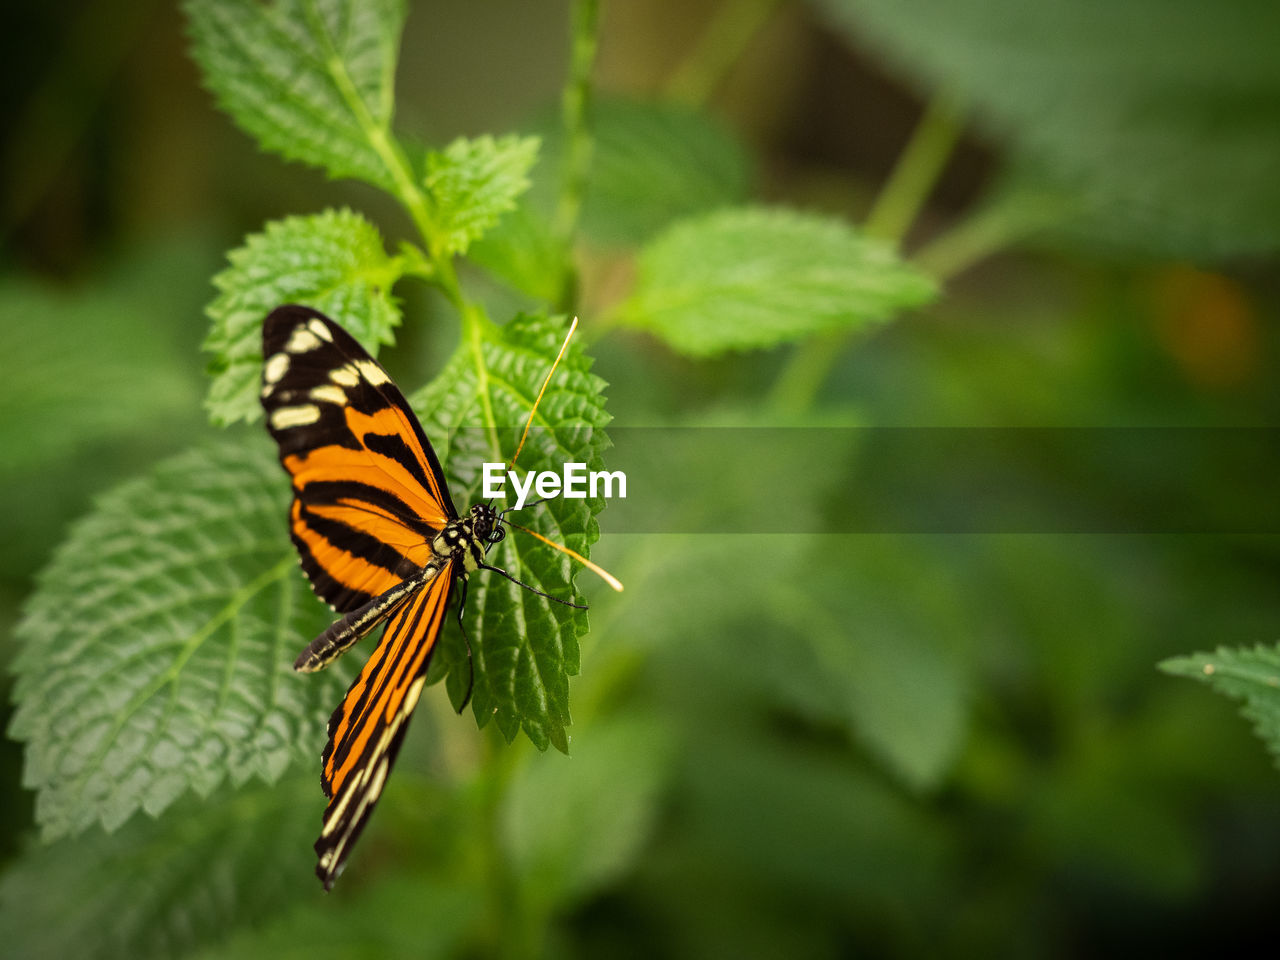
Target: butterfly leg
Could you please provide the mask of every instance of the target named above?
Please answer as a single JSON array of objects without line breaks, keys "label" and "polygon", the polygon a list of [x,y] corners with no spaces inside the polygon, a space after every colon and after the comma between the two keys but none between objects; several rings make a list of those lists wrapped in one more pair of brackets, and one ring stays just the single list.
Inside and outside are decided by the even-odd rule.
[{"label": "butterfly leg", "polygon": [[472,650],[463,622],[469,582],[466,577],[461,577],[462,586],[456,615],[459,628],[466,646],[469,677],[467,691],[457,711],[461,715],[471,698],[474,687],[474,666]]}]

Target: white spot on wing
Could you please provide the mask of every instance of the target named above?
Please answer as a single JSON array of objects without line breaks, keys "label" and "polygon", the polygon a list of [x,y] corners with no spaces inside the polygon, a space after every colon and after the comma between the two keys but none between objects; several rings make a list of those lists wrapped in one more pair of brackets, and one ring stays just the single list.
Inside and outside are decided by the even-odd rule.
[{"label": "white spot on wing", "polygon": [[323,341],[332,342],[332,334],[328,327],[319,319],[313,318],[308,325],[310,331]]},{"label": "white spot on wing", "polygon": [[416,680],[412,684],[407,693],[401,709],[402,714],[407,715],[415,707],[425,683],[426,678],[425,674]]},{"label": "white spot on wing", "polygon": [[386,757],[383,757],[374,770],[373,775],[366,794],[371,800],[379,796],[383,788],[388,772],[388,763]]},{"label": "white spot on wing", "polygon": [[353,364],[361,375],[371,384],[375,386],[388,382],[390,378],[380,366],[371,360],[358,360],[353,362]]},{"label": "white spot on wing", "polygon": [[271,425],[274,429],[279,430],[308,425],[317,422],[321,416],[320,408],[312,403],[297,406],[281,407],[272,412],[270,416]]},{"label": "white spot on wing", "polygon": [[344,406],[347,400],[346,394],[341,387],[330,384],[312,388],[309,392],[309,399]]},{"label": "white spot on wing", "polygon": [[309,352],[321,346],[321,340],[305,326],[299,326],[294,330],[286,344],[285,350],[290,353],[304,353]]},{"label": "white spot on wing", "polygon": [[285,353],[281,352],[272,355],[266,362],[264,366],[263,377],[264,384],[270,386],[276,384],[285,374],[289,365],[289,356]]},{"label": "white spot on wing", "polygon": [[336,384],[343,387],[352,387],[358,384],[360,377],[358,370],[351,364],[347,364],[335,369],[330,374],[330,380]]}]

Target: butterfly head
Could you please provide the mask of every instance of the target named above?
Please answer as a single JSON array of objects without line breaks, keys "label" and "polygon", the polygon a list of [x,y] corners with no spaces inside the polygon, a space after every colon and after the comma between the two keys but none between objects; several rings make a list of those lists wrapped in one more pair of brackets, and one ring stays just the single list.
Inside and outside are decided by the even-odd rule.
[{"label": "butterfly head", "polygon": [[484,543],[486,547],[500,542],[505,538],[506,532],[505,528],[502,524],[501,516],[489,505],[485,503],[478,503],[471,506],[470,513],[472,525],[472,532],[475,539]]}]

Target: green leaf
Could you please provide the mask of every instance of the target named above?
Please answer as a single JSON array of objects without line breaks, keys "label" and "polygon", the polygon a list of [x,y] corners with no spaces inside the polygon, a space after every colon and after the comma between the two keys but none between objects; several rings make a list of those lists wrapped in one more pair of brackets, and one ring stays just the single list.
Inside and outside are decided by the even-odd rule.
[{"label": "green leaf", "polygon": [[929,301],[936,293],[932,280],[900,261],[888,246],[864,237],[838,221],[783,209],[744,208],[722,211],[676,225],[649,244],[639,255],[636,289],[619,314],[623,322],[655,332],[677,351],[694,356],[708,356],[734,350],[767,347],[835,329],[854,329]]},{"label": "green leaf", "polygon": [[519,198],[530,186],[529,173],[538,158],[539,138],[510,135],[496,140],[490,135],[471,140],[460,137],[440,152],[427,153],[425,183],[432,205],[432,218],[443,253],[464,254],[471,243],[482,236],[505,213],[514,209]]},{"label": "green leaf", "polygon": [[30,284],[8,281],[0,285],[0,335],[5,345],[6,369],[0,385],[0,478],[8,479],[73,455],[85,445],[119,443],[123,438],[178,425],[189,428],[199,389],[196,373],[167,329],[156,330],[157,315],[135,296],[122,296],[119,291],[96,287],[92,297],[68,297]]},{"label": "green leaf", "polygon": [[885,0],[820,0],[833,19],[859,45],[886,51],[934,87],[967,99],[988,129],[1011,140],[1021,160],[1080,198],[1086,213],[1073,228],[1157,254],[1224,255],[1268,252],[1280,248],[1280,178],[1274,177],[1274,158],[1280,154],[1280,63],[1274,39],[1280,35],[1280,7],[1269,0],[1244,0],[1224,6],[1189,0],[1086,0],[1070,3],[1016,0],[926,0],[909,4]]},{"label": "green leaf", "polygon": [[287,487],[264,443],[223,445],[180,455],[103,496],[90,514],[76,524],[38,580],[38,587],[15,634],[23,646],[13,665],[15,713],[8,733],[26,743],[24,785],[37,790],[36,817],[46,841],[78,832],[96,822],[113,831],[140,809],[156,817],[188,790],[205,797],[228,777],[236,786],[254,777],[274,782],[299,753],[315,756],[323,742],[326,718],[342,694],[346,670],[320,680],[294,674],[292,655],[332,619],[303,579],[285,526]]},{"label": "green leaf", "polygon": [[537,211],[527,199],[516,204],[515,209],[501,218],[497,224],[471,245],[468,256],[470,260],[515,289],[547,303],[552,303],[559,295],[560,278],[563,270],[563,252],[553,233],[548,218]]},{"label": "green leaf", "polygon": [[1240,713],[1254,723],[1254,730],[1272,754],[1280,760],[1280,645],[1270,647],[1259,644],[1251,649],[1219,647],[1214,654],[1201,653],[1167,659],[1158,665],[1161,670],[1172,675],[1194,678],[1208,684],[1223,695],[1245,702]]},{"label": "green leaf", "polygon": [[405,268],[404,257],[388,257],[376,228],[357,213],[345,209],[269,222],[262,233],[250,235],[243,246],[227,254],[231,266],[213,279],[220,293],[205,310],[213,325],[202,347],[215,356],[210,365],[213,380],[205,403],[215,424],[226,425],[241,419],[253,422],[261,416],[259,397],[262,322],[270,311],[283,303],[299,303],[316,308],[340,323],[376,355],[379,344],[393,342],[393,332],[402,317],[390,290]]},{"label": "green leaf", "polygon": [[276,0],[270,4],[252,0],[187,0],[194,57],[202,69],[204,81],[224,111],[266,150],[322,168],[332,177],[352,177],[394,192],[395,179],[386,162],[393,147],[389,135],[394,106],[394,78],[398,46],[405,12],[403,0]]},{"label": "green leaf", "polygon": [[396,957],[419,958],[463,956],[461,945],[484,920],[485,892],[466,876],[451,875],[446,877],[394,876],[371,884],[349,900],[314,898],[260,929],[241,927],[229,941],[196,955],[202,960],[256,960],[314,960],[319,957],[340,956],[345,960],[385,960]]},{"label": "green leaf", "polygon": [[590,179],[583,208],[582,231],[589,237],[600,242],[631,245],[642,243],[670,224],[682,218],[745,202],[749,196],[752,176],[751,154],[727,126],[710,114],[681,104],[607,99],[594,104],[591,116],[595,140]]},{"label": "green leaf", "polygon": [[652,718],[634,716],[598,722],[576,741],[573,758],[535,757],[521,769],[506,793],[500,815],[502,838],[509,862],[520,877],[525,896],[543,906],[560,908],[586,897],[620,878],[640,855],[654,825],[660,795],[674,755],[669,732]]},{"label": "green leaf", "polygon": [[115,834],[93,831],[46,846],[33,845],[0,876],[0,938],[9,956],[35,958],[85,958],[176,956],[227,936],[229,919],[244,924],[270,916],[292,900],[321,897],[312,877],[311,843],[317,818],[301,813],[316,790],[313,777],[288,779],[272,787],[254,787],[211,801],[185,800],[159,820],[136,815]]},{"label": "green leaf", "polygon": [[[520,316],[502,328],[492,327],[465,339],[438,378],[411,399],[427,434],[443,455],[452,496],[460,512],[480,499],[481,463],[505,461],[512,456],[535,399],[567,329],[562,320]],[[550,601],[491,573],[471,576],[465,625],[475,659],[474,714],[481,728],[493,719],[509,742],[521,728],[540,750],[551,744],[567,752],[568,680],[579,668],[578,637],[587,631],[585,613]],[[609,419],[603,407],[603,381],[589,373],[591,361],[576,343],[570,345],[542,399],[535,423],[518,463],[522,471],[557,470],[567,461],[587,463],[587,470],[600,470],[607,439],[603,430]],[[572,583],[579,568],[567,556],[513,530],[490,554],[488,560],[550,595],[580,601]],[[595,515],[604,507],[602,498],[556,499],[513,517],[543,535],[584,555],[599,535]],[[464,648],[456,637],[446,637],[436,664],[449,671],[449,693],[455,705],[462,703],[469,675]]]}]

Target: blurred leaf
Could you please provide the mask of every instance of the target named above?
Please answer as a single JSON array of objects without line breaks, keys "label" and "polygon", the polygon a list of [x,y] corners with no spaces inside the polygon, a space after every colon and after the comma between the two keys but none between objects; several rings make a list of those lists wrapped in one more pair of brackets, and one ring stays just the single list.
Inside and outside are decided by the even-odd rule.
[{"label": "blurred leaf", "polygon": [[1280,180],[1274,176],[1274,159],[1280,152],[1280,64],[1274,39],[1280,35],[1280,7],[1268,0],[1244,0],[1228,5],[1203,4],[1195,0],[1083,0],[1071,3],[1012,0],[926,0],[908,5],[887,0],[820,0],[820,6],[859,43],[880,46],[921,74],[929,84],[967,99],[997,133],[1008,135],[1024,159],[1081,198],[1087,217],[1080,227],[1137,248],[1163,254],[1223,256],[1280,249]]},{"label": "blurred leaf", "polygon": [[254,422],[262,415],[259,400],[262,324],[270,310],[285,303],[300,303],[314,308],[337,320],[375,355],[380,344],[393,342],[393,330],[400,322],[400,313],[390,290],[404,269],[403,258],[387,256],[376,228],[357,213],[344,209],[268,222],[264,232],[247,236],[245,245],[228,253],[231,266],[213,278],[220,295],[205,309],[214,324],[202,347],[215,356],[210,365],[213,378],[206,404],[215,423],[224,426],[241,419]]},{"label": "blurred leaf", "polygon": [[515,289],[547,303],[553,302],[559,293],[559,282],[563,270],[562,253],[552,233],[549,221],[526,200],[522,200],[471,246],[469,252],[470,260]]},{"label": "blurred leaf", "polygon": [[15,475],[76,452],[83,445],[118,440],[123,435],[142,433],[162,425],[187,423],[197,381],[168,328],[159,324],[168,317],[152,315],[138,300],[111,289],[98,289],[90,296],[73,298],[32,285],[9,280],[0,286],[0,315],[5,345],[6,369],[0,384],[0,477],[10,481]]},{"label": "blurred leaf", "polygon": [[78,522],[43,573],[16,635],[23,645],[14,663],[16,710],[8,733],[26,742],[25,785],[37,790],[36,818],[47,841],[80,831],[96,822],[113,831],[140,809],[156,817],[189,790],[205,797],[227,777],[238,786],[254,776],[275,782],[298,754],[318,752],[329,711],[342,694],[345,670],[319,680],[297,676],[290,667],[294,651],[328,624],[330,617],[302,579],[286,528],[286,488],[265,445],[230,444],[180,455],[103,496],[90,514]]},{"label": "blurred leaf", "polygon": [[745,208],[718,212],[678,224],[650,243],[639,255],[637,287],[619,315],[625,323],[653,331],[679,352],[700,357],[736,350],[767,347],[835,329],[853,329],[929,301],[936,293],[933,282],[899,260],[889,247],[863,237],[838,221],[782,209]]},{"label": "blurred leaf", "polygon": [[1158,668],[1171,675],[1195,678],[1208,684],[1219,692],[1245,703],[1240,712],[1254,723],[1254,730],[1274,756],[1280,758],[1280,645],[1269,647],[1258,644],[1251,649],[1219,647],[1214,654],[1197,653],[1189,656],[1170,658],[1160,663]]},{"label": "blurred leaf", "polygon": [[761,735],[738,735],[724,729],[691,741],[686,750],[679,827],[684,851],[713,874],[753,878],[785,896],[806,902],[816,899],[887,906],[904,898],[926,898],[939,888],[948,840],[935,822],[884,784],[856,769],[847,758],[806,745],[779,743]]},{"label": "blurred leaf", "polygon": [[450,875],[442,878],[397,876],[377,882],[347,901],[314,898],[307,905],[297,907],[260,930],[244,929],[219,947],[198,953],[200,960],[256,960],[315,960],[319,957],[340,956],[345,960],[421,960],[425,958],[458,956],[459,947],[481,919],[485,893],[465,876]]},{"label": "blurred leaf", "polygon": [[[551,744],[567,752],[568,678],[579,671],[578,637],[587,631],[586,614],[552,602],[494,574],[470,577],[465,624],[476,664],[472,710],[481,728],[493,718],[509,742],[522,727],[539,750]],[[480,499],[481,463],[502,461],[513,455],[527,418],[566,331],[563,320],[521,316],[501,328],[489,326],[477,342],[466,338],[440,375],[410,401],[442,455],[454,503],[462,510]],[[571,344],[542,398],[537,417],[519,462],[524,471],[557,470],[567,461],[587,463],[587,470],[602,470],[601,451],[606,447],[603,381],[589,373],[591,362],[578,344]],[[556,598],[578,597],[572,581],[578,571],[568,557],[514,530],[489,553],[489,561]],[[603,498],[556,499],[518,517],[520,522],[584,555],[599,535],[595,516],[603,507]],[[435,663],[449,670],[449,694],[455,705],[462,704],[470,674],[461,640],[447,635]]]},{"label": "blurred leaf", "polygon": [[109,834],[96,830],[46,846],[33,845],[0,876],[0,938],[10,956],[28,958],[94,958],[176,956],[226,937],[230,927],[272,915],[283,905],[305,896],[320,897],[311,877],[314,817],[298,815],[303,799],[315,791],[311,778],[285,780],[273,787],[255,787],[207,801],[184,800],[159,820],[136,814],[119,831]]},{"label": "blurred leaf", "polygon": [[[970,632],[965,600],[943,558],[933,556],[922,542],[870,535],[730,535],[664,539],[660,571],[640,585],[649,593],[662,596],[668,612],[639,610],[640,627],[647,642],[672,645],[672,654],[696,677],[715,677],[721,689],[739,688],[810,722],[843,730],[851,742],[863,744],[913,791],[935,789],[951,769],[967,737],[973,679],[963,648]],[[718,580],[731,578],[735,589],[721,592],[708,584],[708,571]],[[802,577],[780,575],[779,570],[802,570]]]},{"label": "blurred leaf", "polygon": [[743,202],[749,197],[752,172],[750,154],[729,129],[712,115],[675,103],[639,102],[616,99],[604,99],[592,105],[591,120],[595,142],[589,183],[582,213],[582,231],[591,239],[607,243],[638,245],[676,220]]},{"label": "blurred leaf", "polygon": [[515,208],[518,199],[530,186],[528,175],[536,161],[540,142],[538,138],[511,135],[497,139],[487,135],[473,140],[458,138],[442,151],[427,153],[425,182],[432,204],[434,225],[444,253],[465,254],[470,244],[479,238],[507,212]]},{"label": "blurred leaf", "polygon": [[394,193],[395,181],[374,141],[389,132],[394,106],[394,77],[401,30],[405,13],[403,0],[273,0],[186,0],[194,57],[203,72],[203,80],[225,112],[266,150],[325,169],[329,176],[358,178]]},{"label": "blurred leaf", "polygon": [[653,718],[635,716],[599,721],[575,741],[572,757],[533,757],[521,769],[504,796],[501,823],[503,841],[510,863],[520,879],[525,896],[543,906],[563,906],[583,899],[621,878],[641,853],[653,827],[661,792],[673,755],[669,732]]}]

